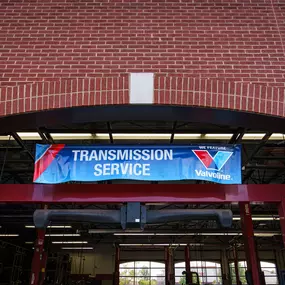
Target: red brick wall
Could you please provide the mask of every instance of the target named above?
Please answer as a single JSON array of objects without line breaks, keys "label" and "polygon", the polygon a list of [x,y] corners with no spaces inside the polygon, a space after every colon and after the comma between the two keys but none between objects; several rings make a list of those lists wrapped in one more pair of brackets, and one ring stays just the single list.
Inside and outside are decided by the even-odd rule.
[{"label": "red brick wall", "polygon": [[[102,77],[111,77],[117,82],[131,72],[154,72],[156,76],[156,103],[200,105],[258,112],[284,116],[285,64],[285,0],[279,0],[1,0],[0,5],[0,84],[2,91],[0,99],[0,115],[51,108],[98,104],[127,103],[127,78],[121,86],[106,83],[106,88],[113,90],[120,96],[121,92],[125,94],[123,98],[114,97],[98,90],[92,90],[85,86],[75,91],[61,86],[72,86],[70,82],[81,81],[85,78],[95,81]],[[175,100],[165,100],[165,90],[170,88],[166,82],[169,77],[185,78],[183,86],[168,90]],[[53,86],[52,81],[59,81],[57,93],[51,94],[47,85]],[[95,97],[87,100],[85,95],[75,100],[76,94],[84,94],[94,92]],[[26,99],[31,101],[40,100],[24,110],[23,105]],[[195,80],[200,87],[190,85],[191,91],[186,83]],[[266,106],[254,100],[271,101]],[[51,95],[52,99],[43,99]],[[160,80],[164,87],[159,85]],[[26,89],[32,90],[29,94]]]}]

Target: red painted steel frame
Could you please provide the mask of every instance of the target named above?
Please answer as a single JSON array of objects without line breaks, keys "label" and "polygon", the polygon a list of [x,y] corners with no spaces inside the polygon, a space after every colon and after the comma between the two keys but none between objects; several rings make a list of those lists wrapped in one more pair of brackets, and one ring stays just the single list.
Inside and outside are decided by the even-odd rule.
[{"label": "red painted steel frame", "polygon": [[191,269],[190,266],[190,247],[188,244],[185,248],[185,269],[186,273],[190,274]]},{"label": "red painted steel frame", "polygon": [[249,203],[240,203],[240,208],[241,222],[243,234],[245,250],[247,265],[247,269],[252,272],[252,280],[254,285],[262,285],[262,283],[260,279],[261,270],[254,238],[254,232],[251,212],[251,208]]},{"label": "red painted steel frame", "polygon": [[0,202],[23,203],[66,203],[70,202],[85,203],[116,203],[136,201],[142,202],[169,203],[219,203],[242,202],[280,202],[285,194],[285,185],[274,184],[260,185],[229,185],[207,184],[116,184],[111,185],[103,184],[64,184],[52,185],[30,184],[0,184]]},{"label": "red painted steel frame", "polygon": [[191,261],[190,258],[190,247],[188,244],[185,248],[185,270],[187,275],[190,276],[190,284],[192,284],[192,275],[190,275],[191,271],[190,262]]},{"label": "red painted steel frame", "polygon": [[46,257],[44,253],[44,248],[45,230],[38,230],[37,235],[37,241],[36,239],[34,254],[32,262],[32,267],[31,274],[30,285],[35,285],[42,284],[45,273]]}]

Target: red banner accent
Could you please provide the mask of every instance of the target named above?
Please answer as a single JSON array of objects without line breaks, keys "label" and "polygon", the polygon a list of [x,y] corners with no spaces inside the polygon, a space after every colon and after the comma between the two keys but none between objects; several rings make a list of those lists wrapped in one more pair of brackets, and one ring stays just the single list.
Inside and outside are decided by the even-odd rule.
[{"label": "red banner accent", "polygon": [[51,145],[51,147],[47,149],[45,153],[43,155],[35,164],[34,176],[33,181],[36,181],[43,172],[45,171],[55,158],[58,153],[64,148],[65,144],[54,144],[56,145]]}]

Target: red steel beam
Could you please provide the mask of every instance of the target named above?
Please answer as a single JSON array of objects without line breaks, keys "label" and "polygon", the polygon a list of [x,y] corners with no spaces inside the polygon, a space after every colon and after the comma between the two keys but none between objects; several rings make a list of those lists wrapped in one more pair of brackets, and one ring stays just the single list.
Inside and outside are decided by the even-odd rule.
[{"label": "red steel beam", "polygon": [[190,263],[191,262],[190,257],[190,247],[188,244],[185,248],[185,270],[187,275],[190,276],[190,284],[192,284],[192,275],[189,274],[191,274],[191,270]]},{"label": "red steel beam", "polygon": [[46,256],[44,252],[44,248],[45,230],[43,230],[39,229],[38,231],[37,229],[37,239],[35,244],[34,257],[33,255],[31,274],[30,285],[39,285],[43,283],[43,279],[45,274]]},{"label": "red steel beam", "polygon": [[140,202],[171,203],[219,203],[242,202],[280,202],[285,192],[285,185],[278,184],[274,185],[230,185],[208,184],[169,184],[165,185],[161,184],[112,184],[62,184],[52,185],[30,184],[0,184],[0,202],[13,203],[104,203]]},{"label": "red steel beam", "polygon": [[241,222],[243,234],[245,250],[246,259],[247,263],[247,268],[252,274],[252,281],[254,285],[261,285],[263,284],[261,280],[260,281],[261,275],[261,271],[260,264],[256,247],[254,236],[254,232],[251,212],[251,208],[249,203],[241,203],[239,204],[240,208]]},{"label": "red steel beam", "polygon": [[190,266],[190,247],[188,244],[185,248],[185,269],[186,273],[190,274],[191,269]]}]

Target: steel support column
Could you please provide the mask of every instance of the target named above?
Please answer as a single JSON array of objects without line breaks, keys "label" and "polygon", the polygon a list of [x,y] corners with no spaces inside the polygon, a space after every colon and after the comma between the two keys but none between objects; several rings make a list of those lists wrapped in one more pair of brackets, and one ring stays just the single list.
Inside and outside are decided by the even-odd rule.
[{"label": "steel support column", "polygon": [[241,284],[239,272],[239,268],[238,261],[239,263],[238,257],[238,253],[235,245],[233,248],[234,267],[235,269],[236,282],[238,282],[235,284],[239,285]]},{"label": "steel support column", "polygon": [[170,267],[169,265],[170,261],[170,257],[169,248],[167,247],[165,247],[165,283],[166,285],[170,285]]},{"label": "steel support column", "polygon": [[115,264],[114,281],[114,285],[119,285],[120,275],[120,247],[117,246],[115,252]]},{"label": "steel support column", "polygon": [[191,271],[190,260],[191,262],[190,257],[190,247],[188,244],[185,248],[185,267],[186,273],[189,277],[190,275],[190,283],[192,283],[192,276],[190,274]]},{"label": "steel support column", "polygon": [[46,261],[46,255],[44,252],[44,248],[45,230],[39,229],[37,231],[37,239],[35,245],[34,254],[32,262],[32,267],[31,274],[30,285],[39,285],[43,283]]},{"label": "steel support column", "polygon": [[43,285],[44,283],[45,278],[46,274],[46,269],[48,254],[45,250],[42,254],[41,270],[41,274],[40,272],[41,277],[39,283],[39,285]]},{"label": "steel support column", "polygon": [[285,248],[285,198],[282,197],[281,201],[278,206],[278,209],[280,221],[281,232],[282,234],[283,248]]},{"label": "steel support column", "polygon": [[254,285],[261,285],[263,284],[260,279],[261,277],[261,273],[260,264],[258,258],[257,251],[255,243],[254,236],[253,224],[252,220],[250,204],[241,202],[242,203],[239,203],[241,218],[241,223],[244,241],[244,245],[248,272],[251,274],[252,281]]},{"label": "steel support column", "polygon": [[172,248],[166,247],[165,250],[165,284],[168,285],[173,285],[175,280],[174,271],[174,261],[173,252]]},{"label": "steel support column", "polygon": [[229,285],[231,284],[230,280],[229,265],[228,257],[226,248],[223,248],[221,252],[221,261],[222,279],[222,284],[225,285]]}]

